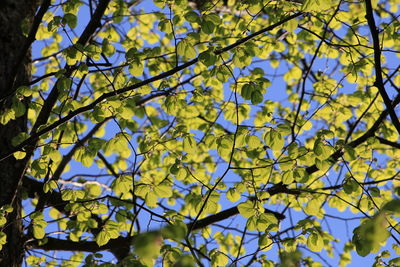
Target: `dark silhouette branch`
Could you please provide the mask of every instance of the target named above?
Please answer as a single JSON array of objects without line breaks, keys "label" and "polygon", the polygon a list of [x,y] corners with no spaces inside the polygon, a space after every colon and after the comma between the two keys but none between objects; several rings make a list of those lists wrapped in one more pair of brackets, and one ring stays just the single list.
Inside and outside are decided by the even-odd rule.
[{"label": "dark silhouette branch", "polygon": [[396,129],[400,135],[400,122],[391,104],[391,101],[385,89],[383,79],[382,73],[381,58],[381,51],[379,37],[379,32],[375,22],[371,0],[365,0],[366,10],[366,17],[370,30],[373,41],[374,57],[375,76],[376,76],[374,84],[377,87],[391,118],[392,122]]},{"label": "dark silhouette branch", "polygon": [[18,72],[21,66],[23,61],[27,54],[32,44],[36,39],[35,37],[39,27],[42,22],[44,14],[46,13],[50,6],[52,0],[44,0],[37,13],[34,19],[29,32],[26,40],[21,49],[14,66],[12,68],[11,74],[9,78],[10,79],[7,83],[11,91],[6,95],[1,98],[2,99],[12,95],[15,92],[14,85]]},{"label": "dark silhouette branch", "polygon": [[396,142],[390,141],[384,138],[377,136],[376,137],[382,145],[383,144],[384,144],[392,147],[398,149],[400,149],[400,144]]}]

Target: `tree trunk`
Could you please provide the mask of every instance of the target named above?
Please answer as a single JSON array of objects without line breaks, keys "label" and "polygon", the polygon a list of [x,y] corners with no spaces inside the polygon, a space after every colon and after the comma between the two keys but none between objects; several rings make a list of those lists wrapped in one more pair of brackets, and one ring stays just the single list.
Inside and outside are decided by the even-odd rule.
[{"label": "tree trunk", "polygon": [[[32,22],[37,4],[35,0],[4,0],[0,6],[0,23],[1,27],[0,34],[0,114],[4,112],[11,107],[16,88],[29,82],[31,74],[30,71],[30,52],[28,52],[18,68],[15,75],[13,75],[18,58],[22,52],[21,48],[26,41],[26,37],[22,35],[21,24],[25,18]],[[17,160],[12,156],[0,161],[0,207],[4,205],[12,205],[14,212],[7,214],[7,224],[1,229],[7,236],[7,241],[0,252],[0,266],[5,266],[12,267],[21,266],[24,254],[23,226],[21,218],[20,178],[25,173],[26,159]],[[11,149],[11,139],[19,133],[27,130],[27,118],[26,114],[10,121],[4,125],[0,123],[0,154],[4,154]],[[24,98],[23,102],[26,106],[29,100]]]}]

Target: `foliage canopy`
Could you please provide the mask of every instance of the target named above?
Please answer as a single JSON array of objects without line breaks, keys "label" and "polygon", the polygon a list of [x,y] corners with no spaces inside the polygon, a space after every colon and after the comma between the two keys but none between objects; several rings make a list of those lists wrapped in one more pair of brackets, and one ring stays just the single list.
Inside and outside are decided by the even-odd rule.
[{"label": "foliage canopy", "polygon": [[[18,219],[23,225],[27,264],[33,266],[112,266],[117,263],[128,266],[225,266],[229,265],[272,266],[277,263],[283,266],[325,266],[329,261],[344,267],[352,261],[352,250],[364,257],[374,252],[376,266],[400,264],[399,201],[400,125],[395,110],[400,101],[400,77],[399,72],[400,38],[399,5],[396,0],[370,1],[317,0],[291,1],[256,0],[234,1],[166,1],[81,0],[51,1],[43,0],[34,18],[25,20],[21,26],[29,47],[33,43],[30,83],[16,85],[13,91],[0,100],[13,103],[1,109],[0,122],[3,127],[26,115],[27,131],[15,131],[11,149],[1,149],[1,160],[12,158],[27,164],[17,188],[22,198],[22,218],[11,215],[19,200],[8,199],[0,210],[0,247],[8,246],[7,228]],[[49,251],[71,251],[52,255]]]}]

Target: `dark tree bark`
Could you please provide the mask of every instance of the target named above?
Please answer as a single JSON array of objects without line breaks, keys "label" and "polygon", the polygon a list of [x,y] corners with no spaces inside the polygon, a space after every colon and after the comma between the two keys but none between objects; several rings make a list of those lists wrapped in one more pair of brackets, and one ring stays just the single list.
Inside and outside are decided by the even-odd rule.
[{"label": "dark tree bark", "polygon": [[[30,79],[30,50],[23,51],[23,44],[27,43],[27,38],[22,34],[21,25],[24,19],[33,20],[37,4],[37,0],[4,0],[0,6],[0,23],[1,27],[0,34],[0,112],[3,112],[11,107],[16,88],[27,83]],[[23,226],[21,219],[21,203],[20,190],[16,190],[20,187],[21,178],[25,171],[26,159],[16,160],[12,155],[6,159],[0,161],[0,207],[4,205],[12,205],[14,212],[7,214],[7,223],[2,230],[7,236],[7,241],[0,253],[0,266],[21,266],[24,254]],[[10,121],[6,125],[0,124],[0,154],[11,150],[11,139],[19,133],[27,130],[27,119],[26,114],[22,116]],[[24,105],[28,104],[29,99],[23,99]]]}]

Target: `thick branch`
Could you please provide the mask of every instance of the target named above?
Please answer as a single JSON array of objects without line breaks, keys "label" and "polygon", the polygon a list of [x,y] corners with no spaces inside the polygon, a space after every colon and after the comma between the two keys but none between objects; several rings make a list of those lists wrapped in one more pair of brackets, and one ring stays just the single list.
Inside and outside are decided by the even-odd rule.
[{"label": "thick branch", "polygon": [[[39,245],[36,240],[28,244],[28,247],[33,248],[37,248],[45,250],[79,251],[94,252],[106,250],[114,250],[118,248],[123,248],[127,246],[130,246],[135,237],[120,237],[119,238],[110,240],[106,245],[102,246],[98,246],[95,241],[86,241],[74,242],[69,240],[55,239],[57,238],[47,237],[48,241],[46,244]],[[194,226],[190,223],[187,224],[187,228],[195,230],[201,229],[216,222],[221,221],[235,215],[239,214],[237,206],[230,208],[225,210],[197,221]],[[280,184],[275,186],[267,190],[272,195],[280,193],[293,193],[298,194],[299,192],[295,190],[291,190],[286,188],[286,186]],[[266,208],[265,212],[274,214],[279,220],[283,219],[286,217],[280,213],[267,209]],[[32,181],[28,182],[31,182],[37,186],[39,185]],[[40,182],[36,182],[40,184]]]},{"label": "thick branch", "polygon": [[[37,193],[41,191],[43,191],[43,186],[45,185],[41,182],[35,179],[30,178],[26,176],[24,176],[22,182],[22,184],[29,198],[33,198],[37,197]],[[61,196],[61,192],[54,191],[46,195],[46,201],[47,205],[52,206],[61,212],[65,213],[65,206],[70,202],[62,200]]]},{"label": "thick branch", "polygon": [[384,144],[392,147],[398,149],[400,149],[400,145],[399,143],[388,140],[381,137],[377,137],[379,136],[375,137],[378,139],[381,144]]},{"label": "thick branch", "polygon": [[379,37],[379,32],[376,26],[373,14],[373,10],[371,0],[365,0],[366,8],[366,18],[369,26],[373,41],[374,55],[374,60],[375,74],[376,78],[374,84],[377,87],[391,118],[392,122],[396,129],[400,135],[400,122],[391,104],[391,101],[385,89],[382,75],[381,56],[381,51]]},{"label": "thick branch", "polygon": [[51,0],[44,0],[39,10],[34,18],[33,22],[31,27],[27,38],[21,49],[17,59],[12,69],[11,74],[9,78],[10,79],[7,83],[11,91],[6,95],[1,97],[3,98],[2,99],[11,95],[16,91],[13,89],[16,77],[20,67],[30,48],[32,43],[35,41],[35,37],[38,30],[39,26],[42,22],[44,14],[46,13],[50,6],[51,2]]}]

